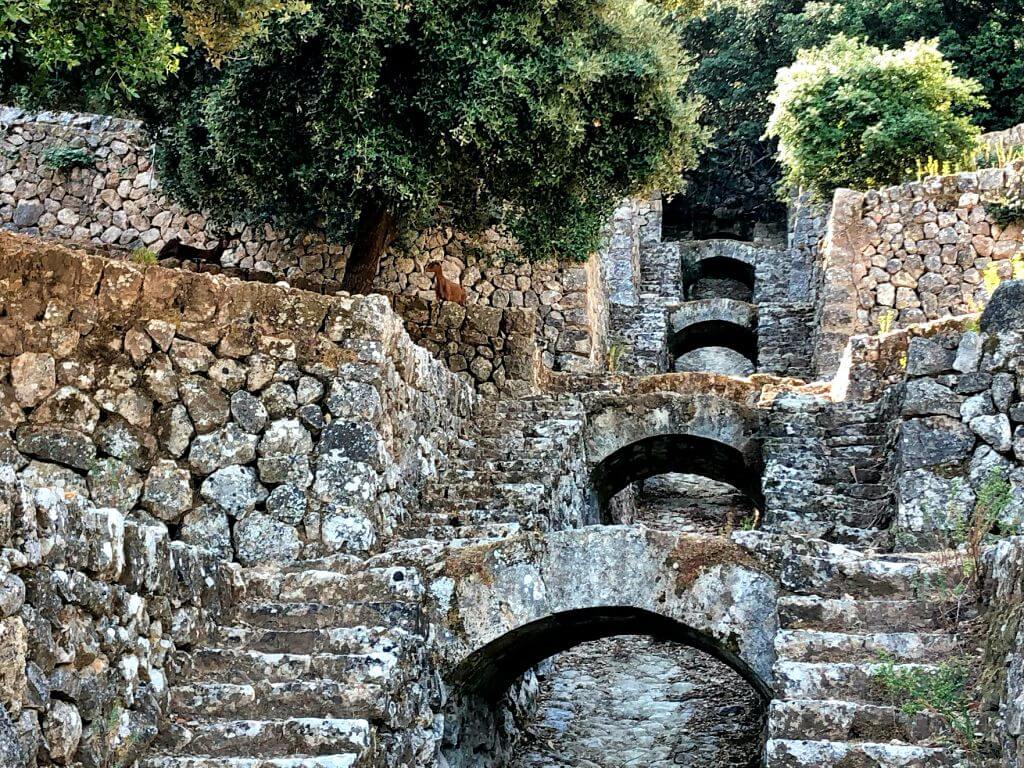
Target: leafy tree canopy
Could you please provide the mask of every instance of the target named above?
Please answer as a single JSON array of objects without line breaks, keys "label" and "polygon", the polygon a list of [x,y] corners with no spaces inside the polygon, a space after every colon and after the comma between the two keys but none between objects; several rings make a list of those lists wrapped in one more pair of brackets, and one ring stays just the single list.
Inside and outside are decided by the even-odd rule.
[{"label": "leafy tree canopy", "polygon": [[238,50],[220,69],[202,68],[163,117],[161,172],[173,193],[190,205],[208,207],[225,221],[261,217],[298,228],[315,225],[337,239],[355,239],[346,286],[366,290],[383,250],[401,226],[420,222],[442,207],[467,229],[501,220],[518,237],[528,257],[583,257],[597,245],[601,226],[618,198],[656,188],[673,189],[681,169],[693,165],[702,134],[697,124],[698,103],[683,95],[689,68],[660,8],[641,0],[547,0],[540,2],[473,0],[420,0],[410,3],[323,0],[303,14],[271,17],[260,36]]},{"label": "leafy tree canopy", "polygon": [[782,173],[774,158],[775,144],[761,139],[771,110],[769,99],[777,69],[791,64],[800,49],[822,46],[839,33],[881,47],[899,48],[909,41],[924,37],[939,39],[939,49],[952,64],[957,75],[978,80],[990,105],[978,108],[975,119],[987,130],[997,130],[1024,122],[1024,3],[1019,0],[748,0],[709,0],[702,13],[682,26],[682,45],[698,62],[691,81],[695,90],[708,99],[705,121],[714,131],[711,149],[703,155],[697,169],[690,173],[685,205],[694,211],[719,209],[755,219],[767,219],[777,210],[775,185]]},{"label": "leafy tree canopy", "polygon": [[150,94],[161,87],[169,76],[177,71],[188,41],[202,45],[212,63],[218,63],[259,27],[260,22],[272,12],[284,10],[301,11],[307,6],[297,0],[7,0],[0,4],[0,101],[34,107],[90,110],[100,112],[120,112],[132,109],[142,93]]},{"label": "leafy tree canopy", "polygon": [[773,101],[775,109],[768,123],[768,135],[777,139],[788,182],[825,194],[838,187],[866,188],[899,182],[915,161],[930,156],[940,161],[960,158],[975,145],[980,129],[971,121],[972,112],[984,104],[979,83],[953,75],[952,65],[942,57],[936,41],[909,42],[902,49],[881,49],[839,35],[822,48],[802,51],[793,65],[779,71]]}]

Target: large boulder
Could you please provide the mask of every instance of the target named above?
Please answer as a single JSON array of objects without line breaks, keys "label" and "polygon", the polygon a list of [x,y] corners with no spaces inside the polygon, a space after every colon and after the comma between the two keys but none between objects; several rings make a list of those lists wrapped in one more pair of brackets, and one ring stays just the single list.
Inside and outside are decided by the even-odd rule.
[{"label": "large boulder", "polygon": [[1024,331],[1024,280],[1012,280],[1001,283],[992,296],[982,315],[981,322],[982,331],[991,332]]}]

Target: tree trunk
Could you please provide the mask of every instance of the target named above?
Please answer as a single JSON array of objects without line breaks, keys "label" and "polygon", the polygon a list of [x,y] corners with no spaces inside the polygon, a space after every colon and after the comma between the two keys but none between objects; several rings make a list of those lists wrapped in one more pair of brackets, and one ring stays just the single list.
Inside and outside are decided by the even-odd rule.
[{"label": "tree trunk", "polygon": [[383,256],[396,237],[396,224],[394,215],[384,203],[370,202],[362,208],[351,252],[346,267],[342,289],[355,294],[365,294],[371,291]]}]

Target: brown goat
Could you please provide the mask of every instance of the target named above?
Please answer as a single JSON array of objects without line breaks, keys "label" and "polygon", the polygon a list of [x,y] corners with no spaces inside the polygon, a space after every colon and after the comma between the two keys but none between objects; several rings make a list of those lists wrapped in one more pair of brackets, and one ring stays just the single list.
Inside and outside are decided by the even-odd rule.
[{"label": "brown goat", "polygon": [[207,250],[184,244],[177,237],[168,241],[161,249],[157,255],[158,259],[175,258],[182,262],[189,261],[194,262],[199,265],[206,264],[213,264],[220,265],[222,255],[229,246],[230,238],[221,237],[214,248]]},{"label": "brown goat", "polygon": [[462,305],[466,305],[466,292],[459,284],[449,280],[444,277],[441,262],[434,261],[426,265],[425,272],[434,274],[435,280],[435,291],[437,299],[443,301],[451,301]]}]

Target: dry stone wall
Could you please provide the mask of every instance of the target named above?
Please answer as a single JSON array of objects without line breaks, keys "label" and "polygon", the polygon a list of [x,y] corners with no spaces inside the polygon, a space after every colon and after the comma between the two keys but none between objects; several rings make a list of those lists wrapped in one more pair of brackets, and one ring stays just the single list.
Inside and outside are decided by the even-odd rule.
[{"label": "dry stone wall", "polygon": [[[58,239],[156,251],[175,236],[188,244],[212,248],[221,233],[213,229],[204,213],[180,209],[161,191],[151,143],[138,122],[93,115],[66,113],[30,113],[0,106],[0,228]],[[430,300],[434,296],[432,277],[423,270],[430,261],[441,261],[447,277],[464,285],[471,304],[498,309],[534,309],[539,316],[538,329],[546,367],[557,370],[586,370],[602,367],[608,311],[597,257],[585,263],[528,263],[518,259],[514,241],[492,229],[474,237],[441,225],[401,240],[383,260],[376,286],[381,292]],[[262,223],[237,223],[229,229],[234,239],[222,260],[224,266],[273,275],[328,294],[338,291],[347,259],[347,246],[328,242],[315,233],[287,234]],[[82,148],[93,161],[86,166],[60,170],[48,166],[46,152],[61,147]]]},{"label": "dry stone wall", "polygon": [[75,476],[94,502],[128,512],[140,507],[178,532],[183,540],[207,545],[246,564],[336,552],[369,552],[399,522],[421,483],[433,473],[473,402],[470,388],[411,342],[383,297],[327,297],[270,286],[103,259],[2,234],[0,253],[4,315],[0,328],[0,415],[16,452],[30,460],[61,465],[63,474]]},{"label": "dry stone wall", "polygon": [[427,302],[418,297],[398,296],[394,298],[395,309],[403,319],[411,338],[447,364],[452,371],[468,379],[481,394],[493,396],[499,395],[522,396],[537,392],[540,381],[540,351],[536,337],[537,315],[533,309],[500,309],[472,304],[464,306],[451,302]]},{"label": "dry stone wall", "polygon": [[[892,425],[895,430],[896,546],[912,549],[950,543],[973,511],[980,495],[991,492],[999,482],[1010,484],[1009,497],[999,516],[998,529],[1004,534],[1021,532],[1024,520],[1024,395],[1022,368],[1024,338],[1018,325],[1009,327],[974,317],[936,322],[879,336],[855,337],[850,343],[846,395],[853,400],[877,398],[884,387],[897,394],[899,412]],[[996,292],[991,308],[999,308],[1003,288]]]},{"label": "dry stone wall", "polygon": [[842,190],[836,192],[822,254],[823,290],[818,306],[815,369],[819,375],[830,375],[838,369],[840,352],[850,336],[977,312],[989,299],[985,285],[987,273],[1001,280],[1011,277],[1024,241],[1020,223],[997,224],[986,204],[1015,194],[1021,189],[1021,169],[1019,164],[929,179],[865,193]]}]

